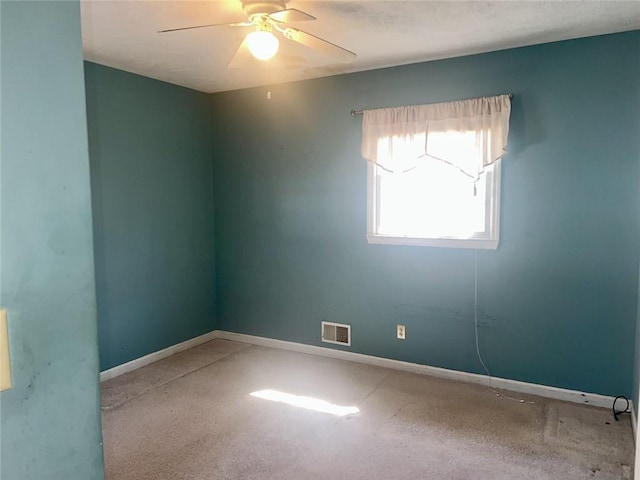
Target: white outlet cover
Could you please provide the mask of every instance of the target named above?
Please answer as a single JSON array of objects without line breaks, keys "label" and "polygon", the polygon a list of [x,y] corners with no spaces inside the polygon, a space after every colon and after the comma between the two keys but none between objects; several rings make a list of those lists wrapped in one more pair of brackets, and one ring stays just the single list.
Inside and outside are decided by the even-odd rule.
[{"label": "white outlet cover", "polygon": [[406,327],[403,325],[397,325],[397,338],[400,339],[405,339],[406,337]]}]

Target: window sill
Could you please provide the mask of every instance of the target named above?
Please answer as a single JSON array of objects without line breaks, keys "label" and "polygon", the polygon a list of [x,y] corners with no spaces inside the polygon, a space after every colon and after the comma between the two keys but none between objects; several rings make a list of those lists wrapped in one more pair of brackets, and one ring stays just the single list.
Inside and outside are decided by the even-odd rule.
[{"label": "window sill", "polygon": [[368,243],[373,244],[396,245],[419,246],[450,248],[484,249],[493,250],[498,249],[499,239],[479,239],[429,238],[401,237],[371,234],[367,234]]}]

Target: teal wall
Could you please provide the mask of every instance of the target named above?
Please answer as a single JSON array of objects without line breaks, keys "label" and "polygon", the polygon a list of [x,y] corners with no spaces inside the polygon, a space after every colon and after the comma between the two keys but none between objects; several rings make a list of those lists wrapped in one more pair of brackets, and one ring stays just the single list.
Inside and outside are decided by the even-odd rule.
[{"label": "teal wall", "polygon": [[5,480],[90,480],[103,478],[98,375],[98,358],[89,171],[79,7],[78,1],[44,2],[2,2],[0,6],[1,100],[1,262],[0,302],[9,312],[9,331],[14,387],[0,394],[0,479]]},{"label": "teal wall", "polygon": [[107,369],[213,330],[215,321],[215,285],[214,260],[211,126],[210,103],[206,94],[87,62],[85,67],[93,207],[97,296],[101,369]]},{"label": "teal wall", "polygon": [[[514,92],[509,153],[503,162],[502,195],[502,240],[498,251],[478,251],[480,345],[487,365],[495,376],[604,394],[631,394],[640,238],[639,178],[640,172],[640,35],[638,31],[273,86],[272,100],[267,102],[265,87],[212,95],[213,114],[218,328],[320,346],[320,320],[353,324],[352,351],[477,373],[483,372],[475,353],[473,310],[473,250],[371,245],[366,242],[366,166],[360,155],[360,120],[349,116],[349,109],[427,103]],[[395,326],[407,324],[407,341],[395,340]]]}]

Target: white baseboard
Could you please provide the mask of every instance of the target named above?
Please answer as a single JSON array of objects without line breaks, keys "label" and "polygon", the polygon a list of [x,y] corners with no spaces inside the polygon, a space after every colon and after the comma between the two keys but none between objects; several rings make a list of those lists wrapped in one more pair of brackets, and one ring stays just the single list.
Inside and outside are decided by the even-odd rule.
[{"label": "white baseboard", "polygon": [[[250,344],[293,351],[308,354],[350,361],[403,371],[477,384],[488,385],[489,380],[488,376],[401,361],[340,350],[285,341],[225,331],[217,330],[213,332],[214,338],[230,340]],[[491,386],[498,389],[577,403],[592,405],[597,407],[612,408],[614,397],[530,383],[495,377],[491,377]]]},{"label": "white baseboard", "polygon": [[100,382],[103,382],[145,366],[175,354],[202,344],[212,340],[216,338],[220,338],[216,330],[188,340],[142,357],[104,371],[100,372]]}]

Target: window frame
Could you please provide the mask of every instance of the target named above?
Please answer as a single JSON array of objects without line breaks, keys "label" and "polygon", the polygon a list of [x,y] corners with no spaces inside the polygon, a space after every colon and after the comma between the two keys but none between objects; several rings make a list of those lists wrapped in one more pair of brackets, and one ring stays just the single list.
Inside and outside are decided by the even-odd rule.
[{"label": "window frame", "polygon": [[398,245],[419,246],[453,248],[484,249],[494,250],[498,248],[500,239],[500,215],[501,193],[501,166],[502,160],[498,159],[484,174],[488,176],[486,180],[489,184],[486,190],[488,198],[486,212],[489,216],[488,238],[479,238],[417,237],[386,235],[375,233],[376,224],[377,206],[376,200],[377,186],[376,168],[380,168],[371,162],[367,162],[367,240],[369,244]]}]

